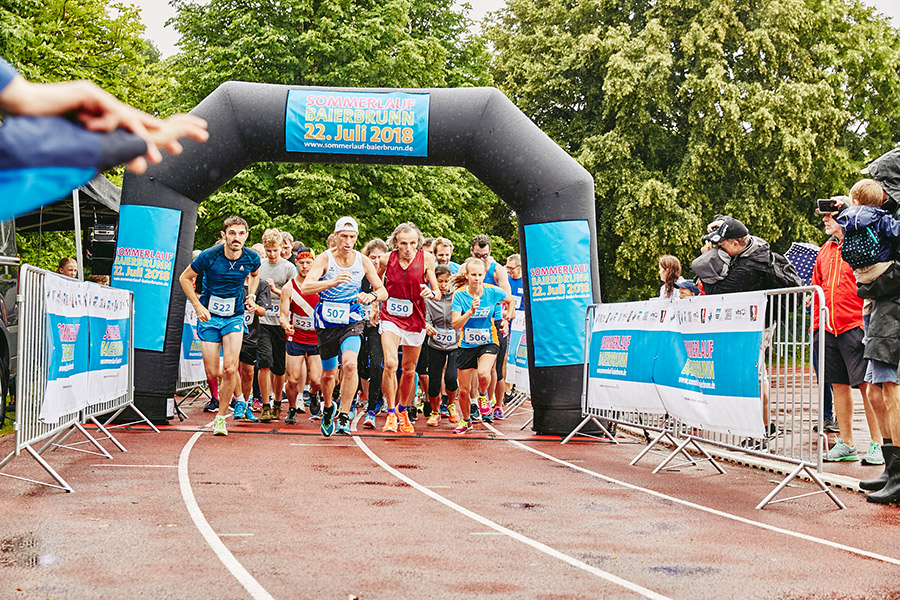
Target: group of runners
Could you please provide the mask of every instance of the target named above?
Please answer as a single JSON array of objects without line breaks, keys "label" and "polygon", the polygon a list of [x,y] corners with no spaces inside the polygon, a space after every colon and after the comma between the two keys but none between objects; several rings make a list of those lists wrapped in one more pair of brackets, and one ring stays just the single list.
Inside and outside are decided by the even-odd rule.
[{"label": "group of runners", "polygon": [[[351,435],[351,425],[364,400],[367,408],[362,428],[375,429],[377,416],[384,411],[383,432],[415,433],[414,423],[420,410],[434,428],[446,417],[458,435],[471,430],[473,422],[503,419],[503,402],[508,393],[504,378],[509,327],[522,302],[521,259],[512,254],[503,267],[492,258],[490,238],[483,235],[474,236],[468,257],[461,265],[452,261],[453,245],[447,238],[425,239],[414,223],[399,224],[386,242],[376,237],[357,252],[359,224],[349,215],[337,220],[326,251],[319,255],[276,230],[267,230],[257,251],[244,246],[249,232],[246,221],[234,215],[225,220],[220,242],[198,254],[180,276],[181,286],[196,311],[204,365],[211,383],[221,378],[217,398],[233,400],[215,403],[214,435],[227,435],[225,416],[233,406],[235,421],[280,420],[283,388],[288,407],[285,424],[296,424],[297,415],[309,410],[324,435]],[[252,397],[254,373],[259,384],[259,416],[255,415]],[[416,379],[423,399],[417,402]]]}]

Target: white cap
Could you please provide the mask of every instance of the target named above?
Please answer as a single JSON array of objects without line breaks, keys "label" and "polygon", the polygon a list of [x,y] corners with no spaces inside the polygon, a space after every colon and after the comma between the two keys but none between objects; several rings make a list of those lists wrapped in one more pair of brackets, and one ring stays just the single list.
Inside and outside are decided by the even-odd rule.
[{"label": "white cap", "polygon": [[335,233],[343,231],[351,231],[358,234],[359,232],[358,225],[356,221],[352,217],[346,216],[341,218],[336,222],[334,230]]}]

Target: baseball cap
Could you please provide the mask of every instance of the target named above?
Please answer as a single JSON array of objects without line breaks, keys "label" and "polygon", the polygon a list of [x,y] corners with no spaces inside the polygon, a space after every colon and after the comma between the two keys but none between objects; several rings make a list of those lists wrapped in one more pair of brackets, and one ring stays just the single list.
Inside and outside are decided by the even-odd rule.
[{"label": "baseball cap", "polygon": [[701,238],[705,242],[709,241],[716,245],[723,240],[741,238],[749,234],[747,227],[740,221],[729,216],[724,216],[717,220],[723,221],[718,227]]},{"label": "baseball cap", "polygon": [[676,282],[674,285],[679,288],[688,289],[693,295],[697,296],[701,295],[701,291],[698,285],[694,281],[689,279],[684,279],[686,280]]},{"label": "baseball cap", "polygon": [[352,217],[346,216],[342,217],[336,222],[334,230],[335,233],[343,231],[350,231],[358,234],[359,230],[357,222]]}]

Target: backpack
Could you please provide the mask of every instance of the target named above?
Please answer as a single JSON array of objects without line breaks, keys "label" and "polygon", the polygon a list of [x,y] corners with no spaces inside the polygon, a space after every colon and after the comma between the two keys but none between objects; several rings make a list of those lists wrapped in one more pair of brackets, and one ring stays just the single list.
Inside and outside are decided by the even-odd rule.
[{"label": "backpack", "polygon": [[878,257],[889,253],[890,249],[887,238],[877,236],[870,225],[863,228],[852,230],[845,233],[841,247],[841,258],[854,269],[865,267],[879,262]]},{"label": "backpack", "polygon": [[803,286],[802,281],[798,275],[794,266],[786,257],[773,251],[771,257],[769,267],[767,274],[767,289],[777,289],[799,287]]}]

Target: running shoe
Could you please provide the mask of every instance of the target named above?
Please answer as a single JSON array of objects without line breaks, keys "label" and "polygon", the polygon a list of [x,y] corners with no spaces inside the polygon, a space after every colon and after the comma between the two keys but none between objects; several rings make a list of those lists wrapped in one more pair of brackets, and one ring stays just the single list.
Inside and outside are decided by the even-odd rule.
[{"label": "running shoe", "polygon": [[253,412],[259,412],[262,410],[262,406],[261,401],[258,397],[253,399],[253,404],[252,408]]},{"label": "running shoe", "polygon": [[832,448],[826,454],[822,459],[827,462],[852,461],[856,461],[859,459],[856,448],[848,445],[842,440],[838,439]]},{"label": "running shoe", "polygon": [[337,424],[336,433],[340,435],[352,435],[350,428],[351,419],[347,413],[339,413],[337,420]]},{"label": "running shoe", "polygon": [[288,425],[293,425],[297,423],[296,419],[297,409],[293,407],[289,407],[288,415],[283,422]]},{"label": "running shoe", "polygon": [[391,432],[396,433],[398,430],[398,418],[396,412],[388,412],[387,415],[386,421],[381,431],[387,432]]},{"label": "running shoe", "polygon": [[498,406],[498,407],[495,408],[493,412],[493,416],[494,420],[502,420],[505,418],[504,415],[502,408]]},{"label": "running shoe", "polygon": [[374,409],[376,413],[386,412],[385,411],[386,409],[384,400],[382,399],[376,402]]},{"label": "running shoe", "polygon": [[205,405],[203,411],[206,412],[217,412],[219,407],[219,402],[217,399],[213,398]]},{"label": "running shoe", "polygon": [[866,465],[881,465],[885,463],[881,445],[871,440],[870,441],[869,447],[866,455],[861,458],[861,464]]},{"label": "running shoe", "polygon": [[[404,412],[409,420],[413,422],[417,421],[418,415],[418,409],[414,406],[409,406]],[[398,412],[402,412],[399,409]]]},{"label": "running shoe", "polygon": [[464,434],[472,428],[471,424],[465,420],[461,420],[458,425],[453,431],[454,434]]},{"label": "running shoe", "polygon": [[478,398],[478,404],[480,408],[480,413],[482,417],[486,416],[491,414],[492,407],[489,399],[484,395],[480,395]]},{"label": "running shoe", "polygon": [[243,420],[247,422],[255,423],[259,423],[259,419],[256,415],[255,416],[248,403],[248,405],[244,413]]},{"label": "running shoe", "polygon": [[459,420],[459,416],[456,409],[455,403],[447,405],[447,415],[450,423],[453,424],[457,423]]},{"label": "running shoe", "polygon": [[357,412],[357,397],[353,397],[355,398],[352,401],[351,408],[349,413],[349,417],[350,421],[352,421],[356,418]]},{"label": "running shoe", "polygon": [[320,418],[321,406],[318,392],[311,396],[309,405],[310,409],[311,420],[313,419]]},{"label": "running shoe", "polygon": [[322,415],[320,427],[322,434],[326,437],[331,437],[335,432],[335,421],[334,417],[335,405],[333,404],[329,407],[324,407],[322,411]]},{"label": "running shoe", "polygon": [[422,414],[427,418],[430,418],[432,413],[432,409],[430,403],[431,402],[425,402],[421,409]]},{"label": "running shoe", "polygon": [[415,431],[414,427],[408,416],[408,412],[400,411],[398,415],[400,426],[400,431],[404,433],[414,433]]},{"label": "running shoe", "polygon": [[306,406],[310,406],[310,401],[311,399],[309,390],[304,389],[303,394],[302,392],[303,401]]},{"label": "running shoe", "polygon": [[434,412],[428,419],[426,423],[427,426],[435,427],[439,426],[441,417],[439,412]]},{"label": "running shoe", "polygon": [[489,423],[487,424],[493,423],[493,420],[492,411],[489,411],[488,413],[481,416],[481,419],[483,423]]},{"label": "running shoe", "polygon": [[298,399],[297,404],[296,412],[299,414],[305,414],[306,410],[305,411],[304,403],[303,401]]},{"label": "running shoe", "polygon": [[217,415],[214,420],[213,431],[213,435],[218,436],[227,436],[228,434],[226,427],[225,416]]},{"label": "running shoe", "polygon": [[470,420],[469,418],[470,423],[481,422],[481,417],[480,410],[477,404],[473,403],[470,406]]},{"label": "running shoe", "polygon": [[442,401],[441,405],[440,406],[440,415],[443,417],[449,417],[450,415],[448,405],[446,401]]},{"label": "running shoe", "polygon": [[273,420],[272,411],[270,405],[266,404],[262,406],[262,411],[259,418],[262,422],[266,423]]},{"label": "running shoe", "polygon": [[368,411],[363,424],[363,428],[368,429],[376,429],[375,420],[376,413],[373,411]]},{"label": "running shoe", "polygon": [[241,400],[235,402],[233,417],[234,421],[237,421],[243,418],[245,413],[247,409],[247,403]]},{"label": "running shoe", "polygon": [[281,411],[282,407],[282,400],[272,402],[272,420],[276,421],[280,420]]}]

